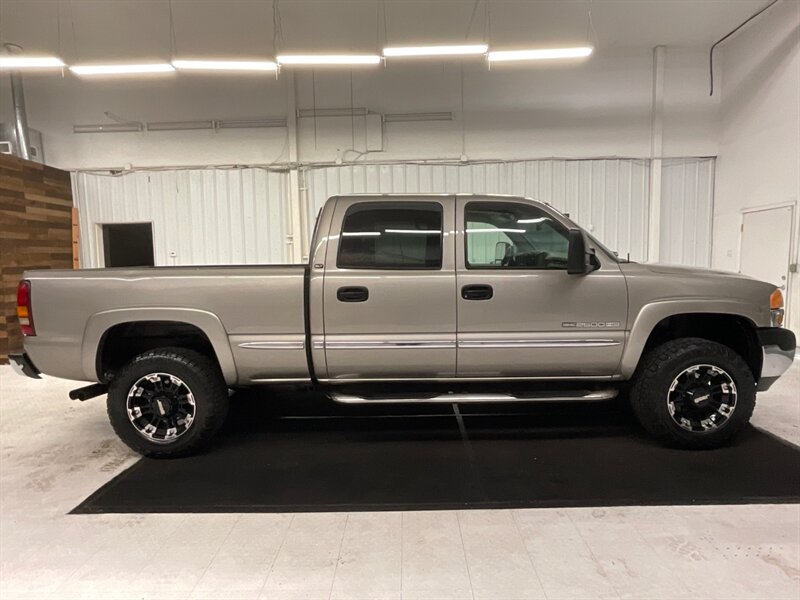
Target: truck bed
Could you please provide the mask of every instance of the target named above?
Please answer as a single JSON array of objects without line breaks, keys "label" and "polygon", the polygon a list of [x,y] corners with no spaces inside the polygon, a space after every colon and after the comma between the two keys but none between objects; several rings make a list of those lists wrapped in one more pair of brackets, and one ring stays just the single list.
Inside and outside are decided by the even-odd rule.
[{"label": "truck bed", "polygon": [[267,266],[207,266],[28,271],[23,277],[31,281],[31,297],[36,335],[26,339],[26,350],[38,369],[51,375],[69,379],[93,381],[98,379],[97,352],[110,328],[124,323],[144,321],[185,322],[195,325],[206,334],[214,349],[228,384],[243,384],[276,377],[301,380],[310,378],[305,350],[304,291],[307,267],[303,265],[271,265]]}]

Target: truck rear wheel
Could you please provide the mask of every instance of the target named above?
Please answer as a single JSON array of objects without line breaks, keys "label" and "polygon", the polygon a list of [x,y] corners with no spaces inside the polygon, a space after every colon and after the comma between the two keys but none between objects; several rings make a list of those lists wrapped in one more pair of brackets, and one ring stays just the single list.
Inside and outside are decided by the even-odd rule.
[{"label": "truck rear wheel", "polygon": [[218,366],[210,358],[192,350],[180,348],[160,348],[138,355],[121,369],[109,386],[107,409],[112,426],[119,437],[133,450],[145,456],[155,458],[167,458],[185,456],[195,452],[207,443],[223,424],[228,412],[228,397],[227,388]]},{"label": "truck rear wheel", "polygon": [[682,338],[669,341],[651,350],[643,357],[635,375],[630,396],[631,405],[638,420],[645,429],[661,442],[674,447],[693,449],[709,449],[722,446],[745,427],[751,418],[755,405],[756,390],[752,372],[742,357],[729,347],[701,338]]}]

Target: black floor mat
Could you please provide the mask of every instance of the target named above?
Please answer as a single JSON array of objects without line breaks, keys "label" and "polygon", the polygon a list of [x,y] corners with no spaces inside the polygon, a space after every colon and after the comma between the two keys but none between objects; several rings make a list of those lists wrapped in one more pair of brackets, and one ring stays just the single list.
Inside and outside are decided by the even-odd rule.
[{"label": "black floor mat", "polygon": [[337,406],[313,396],[285,395],[281,399],[252,395],[232,401],[231,418],[210,448],[201,455],[175,460],[141,460],[90,496],[72,513],[215,512],[284,512],[633,505],[775,503],[800,501],[800,449],[751,427],[729,447],[713,451],[693,452],[663,448],[639,431],[623,404],[565,405],[459,406],[390,407]]}]

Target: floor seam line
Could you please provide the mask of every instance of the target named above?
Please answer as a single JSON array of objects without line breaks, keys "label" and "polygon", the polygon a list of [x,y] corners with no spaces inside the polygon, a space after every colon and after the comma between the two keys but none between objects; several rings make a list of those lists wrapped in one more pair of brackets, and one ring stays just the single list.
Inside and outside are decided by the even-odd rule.
[{"label": "floor seam line", "polygon": [[[568,511],[567,510],[566,515],[582,542],[589,552],[595,564],[603,568],[593,550]],[[619,590],[609,577],[608,579],[609,586],[610,585],[619,599],[622,599],[622,595]]]},{"label": "floor seam line", "polygon": [[192,595],[202,579],[208,571],[215,558],[218,556],[223,546],[232,534],[233,530],[242,518],[242,515],[238,515],[232,524],[231,527],[225,536],[207,564],[202,573],[198,578],[194,585],[189,592],[186,598],[191,598]]},{"label": "floor seam line", "polygon": [[341,538],[339,548],[336,559],[330,588],[328,598],[331,599],[333,594],[333,590],[335,585],[336,575],[341,557],[346,531],[349,521],[350,513],[348,512],[346,516]]},{"label": "floor seam line", "polygon": [[279,555],[289,534],[292,525],[295,518],[295,514],[292,514],[286,527],[285,531],[278,548],[273,558],[266,576],[259,591],[258,598],[260,598],[263,594],[269,578],[273,571]]},{"label": "floor seam line", "polygon": [[458,511],[456,511],[455,514],[459,531],[460,538],[462,547],[462,552],[463,554],[470,587],[470,591],[472,599],[475,600],[475,592],[472,581],[471,574],[469,567],[469,562],[467,556],[466,548],[464,542],[463,533],[460,520],[460,515]]},{"label": "floor seam line", "polygon": [[484,485],[477,463],[474,450],[465,425],[462,414],[461,414],[457,403],[453,403],[452,408],[456,419],[468,462],[471,473],[479,490],[482,501],[490,501]]},{"label": "floor seam line", "polygon": [[524,549],[541,589],[546,600],[549,600],[549,597],[537,569],[536,570],[535,562],[529,551],[523,535],[522,534],[516,515],[516,510],[510,508],[511,518]]},{"label": "floor seam line", "polygon": [[400,599],[402,600],[403,596],[403,565],[404,555],[403,551],[404,541],[404,517],[405,511],[401,511],[400,514]]}]

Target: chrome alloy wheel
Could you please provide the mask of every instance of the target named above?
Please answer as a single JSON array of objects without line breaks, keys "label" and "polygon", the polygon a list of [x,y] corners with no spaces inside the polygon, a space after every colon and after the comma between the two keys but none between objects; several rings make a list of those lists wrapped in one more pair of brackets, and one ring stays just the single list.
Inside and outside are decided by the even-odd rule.
[{"label": "chrome alloy wheel", "polygon": [[165,444],[171,443],[188,431],[194,420],[196,412],[195,399],[190,389],[179,377],[165,373],[150,373],[137,380],[130,389],[127,396],[127,413],[131,423],[139,434],[154,443]]},{"label": "chrome alloy wheel", "polygon": [[730,375],[719,367],[701,363],[685,369],[673,380],[667,395],[667,407],[673,421],[687,431],[700,433],[717,429],[728,420],[736,408],[737,394],[736,386]]}]

